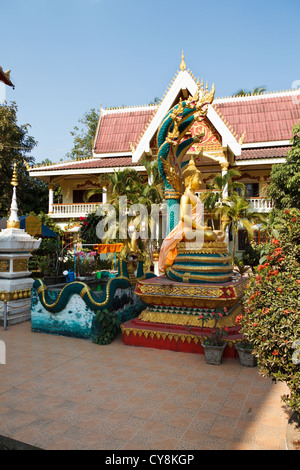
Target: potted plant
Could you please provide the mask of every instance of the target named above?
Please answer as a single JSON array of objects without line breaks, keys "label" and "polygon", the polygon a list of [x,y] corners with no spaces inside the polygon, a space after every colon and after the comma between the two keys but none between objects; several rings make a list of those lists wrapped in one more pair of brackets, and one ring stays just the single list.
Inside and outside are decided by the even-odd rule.
[{"label": "potted plant", "polygon": [[[255,367],[257,364],[257,358],[253,355],[254,348],[252,344],[244,338],[240,341],[235,344],[235,349],[237,350],[239,357],[240,362],[242,366],[249,367]],[[243,315],[238,315],[236,318],[236,324],[239,324],[243,317]]]},{"label": "potted plant", "polygon": [[[227,343],[222,338],[228,334],[228,328],[223,326],[219,327],[218,324],[219,321],[223,316],[221,309],[217,309],[213,312],[209,313],[207,312],[200,314],[198,318],[201,322],[201,328],[199,336],[201,337],[201,344],[203,348],[207,364],[220,365],[222,361],[223,353]],[[205,328],[205,322],[213,320],[213,328]],[[189,332],[190,332],[190,326],[186,325]]]}]

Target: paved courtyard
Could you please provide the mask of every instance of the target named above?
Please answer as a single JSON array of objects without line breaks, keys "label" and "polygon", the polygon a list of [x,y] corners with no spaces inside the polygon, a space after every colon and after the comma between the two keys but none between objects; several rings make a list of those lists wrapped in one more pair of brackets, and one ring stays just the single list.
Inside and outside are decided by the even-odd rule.
[{"label": "paved courtyard", "polygon": [[271,380],[260,376],[257,368],[245,368],[240,365],[238,359],[224,359],[221,366],[207,365],[202,355],[127,346],[122,343],[121,335],[108,346],[100,346],[86,340],[48,335],[31,332],[30,321],[20,324],[11,326],[5,331],[0,326],[0,339],[6,344],[6,364],[0,364],[0,435],[43,449],[52,450],[100,449],[107,450],[261,450],[284,450],[286,430],[289,414],[279,396],[288,392],[285,384],[273,384]]}]

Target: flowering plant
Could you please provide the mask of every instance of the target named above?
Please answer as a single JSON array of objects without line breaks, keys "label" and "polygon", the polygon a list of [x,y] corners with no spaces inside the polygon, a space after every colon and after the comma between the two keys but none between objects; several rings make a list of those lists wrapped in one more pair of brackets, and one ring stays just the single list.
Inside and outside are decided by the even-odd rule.
[{"label": "flowering plant", "polygon": [[[203,344],[219,346],[223,344],[223,337],[228,335],[228,327],[224,326],[218,326],[219,321],[224,315],[227,311],[226,307],[222,309],[218,307],[215,311],[209,312],[202,312],[198,318],[201,323],[201,329],[199,335],[196,331],[196,336],[201,336]],[[213,325],[210,329],[204,325],[209,321],[213,320]],[[190,325],[187,325],[188,332],[191,332]]]},{"label": "flowering plant", "polygon": [[98,254],[94,251],[88,252],[83,251],[79,251],[75,253],[75,256],[77,260],[77,269],[80,275],[86,275],[91,274],[97,269],[96,262],[95,256]]},{"label": "flowering plant", "polygon": [[259,265],[255,270],[255,274],[251,278],[245,294],[244,313],[239,319],[242,334],[247,341],[253,344],[254,354],[257,359],[258,366],[262,375],[272,377],[274,381],[282,381],[286,382],[291,393],[282,397],[285,402],[295,411],[300,411],[300,372],[299,367],[293,359],[295,341],[300,340],[300,324],[299,320],[300,300],[300,211],[296,209],[286,209],[282,214],[277,230],[277,235],[269,241],[265,262]]}]

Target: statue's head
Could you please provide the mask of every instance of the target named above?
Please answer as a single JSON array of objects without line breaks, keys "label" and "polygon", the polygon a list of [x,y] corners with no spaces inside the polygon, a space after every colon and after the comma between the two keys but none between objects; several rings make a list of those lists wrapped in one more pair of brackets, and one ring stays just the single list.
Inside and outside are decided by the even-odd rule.
[{"label": "statue's head", "polygon": [[189,162],[185,169],[183,170],[182,175],[182,180],[185,187],[190,186],[194,188],[192,189],[199,189],[200,183],[201,183],[200,178],[200,174],[202,173],[198,170],[192,157]]}]

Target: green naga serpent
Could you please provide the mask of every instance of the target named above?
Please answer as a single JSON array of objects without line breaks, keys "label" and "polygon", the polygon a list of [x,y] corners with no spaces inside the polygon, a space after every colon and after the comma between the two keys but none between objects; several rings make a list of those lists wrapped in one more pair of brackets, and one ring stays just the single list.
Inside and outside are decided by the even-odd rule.
[{"label": "green naga serpent", "polygon": [[[114,296],[117,289],[126,289],[132,285],[132,280],[131,275],[128,269],[128,261],[120,259],[117,277],[110,279],[107,283],[100,297],[96,296],[90,288],[84,282],[75,281],[68,284],[61,290],[55,300],[50,295],[44,282],[40,279],[35,280],[33,287],[36,291],[40,301],[45,308],[47,310],[51,313],[58,313],[65,308],[68,303],[70,297],[75,294],[79,294],[88,307],[93,311],[108,309],[112,306],[114,300]],[[148,273],[144,274],[143,267],[143,262],[139,259],[137,266],[136,280],[146,279],[155,276],[153,273]]]},{"label": "green naga serpent", "polygon": [[179,202],[181,196],[183,192],[182,183],[182,172],[189,162],[186,157],[186,153],[193,144],[201,141],[205,134],[204,132],[189,138],[185,136],[194,123],[203,120],[207,114],[209,105],[213,102],[215,89],[213,84],[211,91],[205,90],[198,85],[195,95],[190,97],[185,101],[180,100],[166,115],[159,128],[157,140],[158,146],[158,165],[160,173],[165,185],[165,195],[167,202],[167,211],[168,215],[167,230],[168,234],[178,222]]}]

